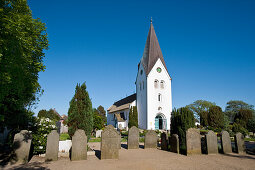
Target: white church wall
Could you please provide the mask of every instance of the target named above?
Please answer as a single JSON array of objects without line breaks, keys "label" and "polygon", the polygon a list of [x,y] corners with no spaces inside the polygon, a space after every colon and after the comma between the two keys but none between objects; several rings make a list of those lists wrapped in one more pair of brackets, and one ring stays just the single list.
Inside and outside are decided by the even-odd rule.
[{"label": "white church wall", "polygon": [[[136,83],[136,88],[137,100],[136,102],[138,114],[138,122],[139,128],[143,129],[147,129],[147,83],[146,79],[147,79],[145,71],[142,64],[140,62],[140,65],[137,76]],[[141,71],[142,69],[142,73],[141,75]],[[140,87],[141,85],[141,89]]]},{"label": "white church wall", "polygon": [[[171,85],[171,81],[170,77],[160,59],[159,58],[153,67],[147,78],[148,82],[147,88],[148,94],[147,93],[148,97],[147,103],[148,101],[148,118],[147,122],[148,124],[148,128],[146,129],[155,129],[155,118],[158,113],[160,113],[164,114],[167,120],[167,128],[169,131],[170,127],[170,120],[172,108],[172,100]],[[154,83],[155,79],[159,81],[158,88],[154,88]],[[164,88],[162,89],[161,90],[160,83],[162,79],[164,82]],[[163,70],[159,74],[156,69],[159,67]],[[158,101],[158,96],[160,93],[162,97],[161,101]],[[160,112],[158,109],[160,106],[162,109]]]}]

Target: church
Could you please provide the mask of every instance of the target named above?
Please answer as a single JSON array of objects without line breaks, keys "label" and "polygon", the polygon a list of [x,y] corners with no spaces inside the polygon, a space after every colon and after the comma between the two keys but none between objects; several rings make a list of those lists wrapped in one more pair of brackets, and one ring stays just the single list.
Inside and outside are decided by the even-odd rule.
[{"label": "church", "polygon": [[136,93],[126,97],[116,102],[108,108],[107,113],[107,125],[111,124],[115,127],[121,129],[128,129],[129,111],[132,106],[137,106],[138,118],[138,124],[139,128],[143,129],[158,130],[170,130],[170,120],[172,108],[171,78],[168,72],[159,44],[153,25],[151,20],[149,32],[147,37],[146,44],[144,50],[143,55],[138,65],[138,69],[136,79]]}]

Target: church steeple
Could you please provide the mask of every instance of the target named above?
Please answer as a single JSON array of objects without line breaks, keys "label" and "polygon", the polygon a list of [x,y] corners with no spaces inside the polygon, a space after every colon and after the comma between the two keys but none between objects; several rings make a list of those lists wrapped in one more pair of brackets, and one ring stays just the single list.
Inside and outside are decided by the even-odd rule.
[{"label": "church steeple", "polygon": [[146,43],[143,55],[141,62],[142,63],[146,73],[146,75],[148,75],[158,59],[160,59],[166,69],[167,70],[163,56],[161,51],[157,37],[152,23],[152,18],[151,21],[149,32],[148,34]]}]

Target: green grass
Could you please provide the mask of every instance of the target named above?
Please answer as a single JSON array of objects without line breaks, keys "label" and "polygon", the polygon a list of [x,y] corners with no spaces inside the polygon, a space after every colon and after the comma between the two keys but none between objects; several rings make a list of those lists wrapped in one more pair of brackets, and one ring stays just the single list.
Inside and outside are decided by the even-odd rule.
[{"label": "green grass", "polygon": [[69,134],[65,133],[61,134],[60,135],[60,141],[69,140],[70,140],[70,138]]},{"label": "green grass", "polygon": [[101,142],[101,138],[92,138],[88,140],[90,141],[88,142]]},{"label": "green grass", "polygon": [[248,141],[255,141],[255,138],[246,138],[243,140]]}]

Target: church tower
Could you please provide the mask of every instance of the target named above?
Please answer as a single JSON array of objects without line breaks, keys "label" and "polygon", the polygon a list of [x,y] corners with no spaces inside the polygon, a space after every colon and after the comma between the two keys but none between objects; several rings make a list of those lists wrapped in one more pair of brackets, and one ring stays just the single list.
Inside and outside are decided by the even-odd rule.
[{"label": "church tower", "polygon": [[146,129],[150,129],[157,130],[155,129],[170,130],[170,120],[172,108],[171,78],[168,72],[155,32],[153,25],[151,20],[150,27],[143,55],[141,60],[138,66],[138,71],[136,79],[136,92],[137,98],[136,102],[138,114],[138,122],[139,128]]}]

